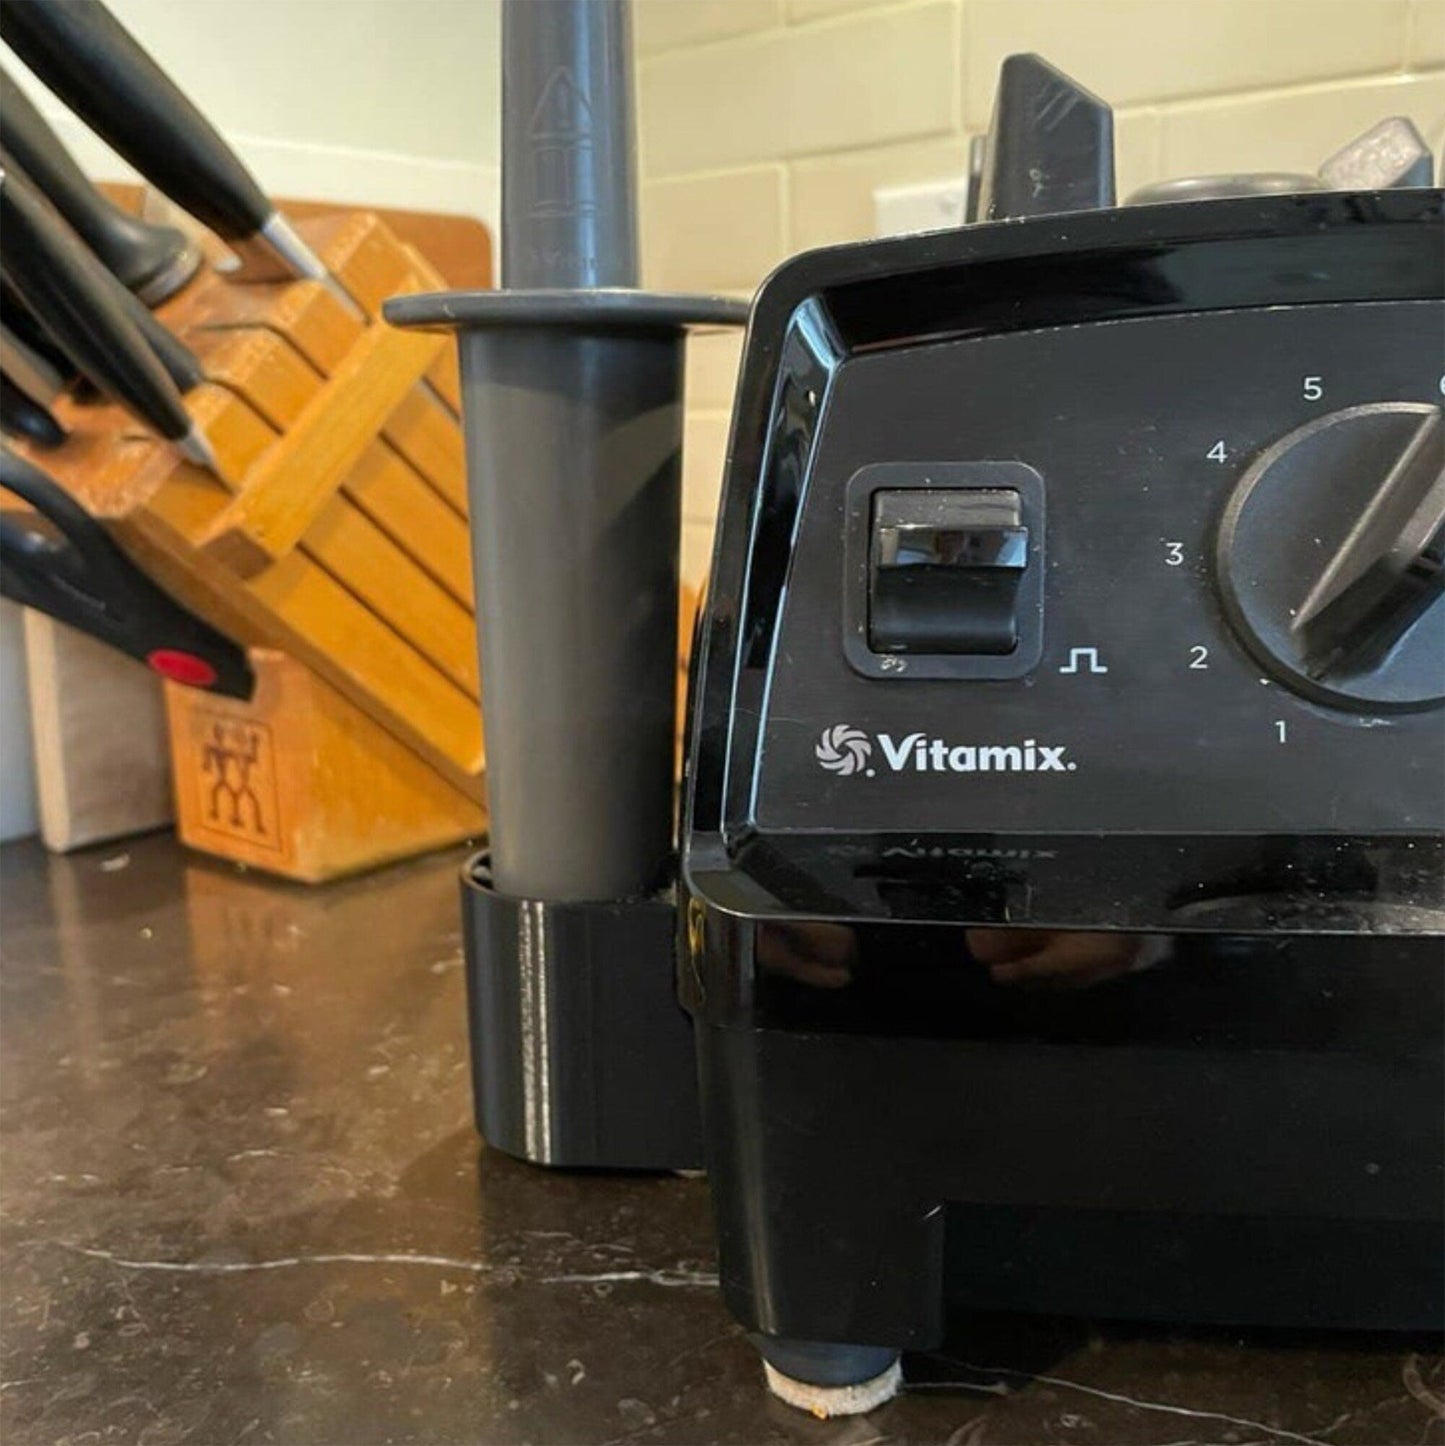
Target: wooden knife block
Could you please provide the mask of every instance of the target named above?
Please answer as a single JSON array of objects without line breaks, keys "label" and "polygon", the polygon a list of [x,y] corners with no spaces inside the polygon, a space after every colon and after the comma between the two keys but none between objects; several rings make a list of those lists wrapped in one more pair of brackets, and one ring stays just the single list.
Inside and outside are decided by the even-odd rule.
[{"label": "wooden knife block", "polygon": [[196,847],[301,879],[317,880],[475,834],[483,828],[483,763],[458,381],[450,338],[394,330],[379,319],[380,303],[393,293],[444,288],[443,278],[373,213],[344,213],[303,221],[299,229],[369,315],[357,318],[323,285],[311,281],[238,282],[210,272],[193,281],[158,313],[200,356],[209,379],[186,398],[218,456],[224,481],[190,464],[112,405],[60,397],[53,409],[71,437],[60,449],[30,455],[102,521],[140,564],[183,603],[253,651],[260,686],[249,705],[170,686],[167,698],[181,835]]},{"label": "wooden knife block", "polygon": [[250,655],[258,686],[247,703],[168,683],[164,690],[170,730],[178,834],[192,847],[313,884],[480,834],[485,823],[480,809],[403,743],[353,706],[317,674],[282,652],[254,648]]}]

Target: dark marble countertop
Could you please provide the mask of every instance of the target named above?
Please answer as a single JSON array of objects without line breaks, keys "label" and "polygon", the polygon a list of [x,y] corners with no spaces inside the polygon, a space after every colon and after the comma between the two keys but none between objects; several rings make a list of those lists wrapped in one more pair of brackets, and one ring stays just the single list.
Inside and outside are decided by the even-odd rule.
[{"label": "dark marble countertop", "polygon": [[909,1359],[905,1395],[867,1418],[820,1423],[767,1397],[755,1356],[724,1311],[716,1291],[705,1180],[547,1173],[479,1148],[470,1119],[454,856],[425,861],[319,891],[290,887],[187,855],[164,836],[65,858],[26,843],[0,851],[3,1279],[0,1337],[0,1437],[9,1446],[37,1443],[538,1443],[947,1443],[951,1446],[1304,1443],[1406,1446],[1445,1442],[1445,1369],[1431,1342],[1393,1337],[1267,1335],[1050,1321],[978,1322],[940,1354]]}]

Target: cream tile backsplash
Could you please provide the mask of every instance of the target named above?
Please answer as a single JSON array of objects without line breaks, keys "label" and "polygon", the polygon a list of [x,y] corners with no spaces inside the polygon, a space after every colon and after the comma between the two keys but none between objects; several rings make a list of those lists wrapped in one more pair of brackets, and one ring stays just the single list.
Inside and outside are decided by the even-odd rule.
[{"label": "cream tile backsplash", "polygon": [[998,63],[1018,49],[1039,51],[1116,106],[1262,88],[1396,69],[1404,62],[1409,0],[966,0],[966,120],[975,126],[986,122]]},{"label": "cream tile backsplash", "polygon": [[[1238,169],[1313,169],[1324,156],[1384,114],[1407,113],[1437,147],[1445,137],[1445,0],[857,0],[635,0],[641,130],[644,281],[653,286],[748,293],[786,254],[871,235],[875,187],[955,177],[964,167],[967,137],[987,123],[999,61],[1013,51],[1036,49],[1115,105],[1120,194],[1163,176]],[[695,582],[706,568],[741,339],[715,335],[695,338],[689,352],[684,571]]]},{"label": "cream tile backsplash", "polygon": [[[668,51],[645,58],[639,77],[644,172],[658,177],[852,148],[888,140],[947,133],[958,125],[959,12],[954,0],[926,0],[920,4],[884,7],[805,25],[775,27],[740,38]],[[662,0],[669,4],[689,4],[692,0]]]}]

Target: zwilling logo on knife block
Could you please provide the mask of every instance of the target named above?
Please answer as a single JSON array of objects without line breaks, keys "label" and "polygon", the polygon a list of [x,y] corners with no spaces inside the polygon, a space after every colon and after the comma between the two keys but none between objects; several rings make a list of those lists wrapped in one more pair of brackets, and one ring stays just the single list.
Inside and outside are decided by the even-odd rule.
[{"label": "zwilling logo on knife block", "polygon": [[193,795],[192,825],[283,854],[287,852],[275,770],[275,748],[271,728],[262,722],[197,707],[191,715],[190,777],[183,786],[189,786]]}]

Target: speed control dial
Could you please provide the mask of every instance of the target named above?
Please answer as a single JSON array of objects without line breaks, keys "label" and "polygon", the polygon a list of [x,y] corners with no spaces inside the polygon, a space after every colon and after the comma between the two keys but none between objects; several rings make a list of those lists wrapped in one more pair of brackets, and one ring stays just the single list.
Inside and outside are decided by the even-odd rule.
[{"label": "speed control dial", "polygon": [[1221,523],[1217,552],[1218,577],[1227,613],[1246,646],[1277,679],[1302,695],[1333,706],[1371,713],[1414,711],[1438,705],[1445,697],[1445,424],[1440,406],[1381,402],[1325,415],[1288,435],[1259,456],[1240,480]]}]

